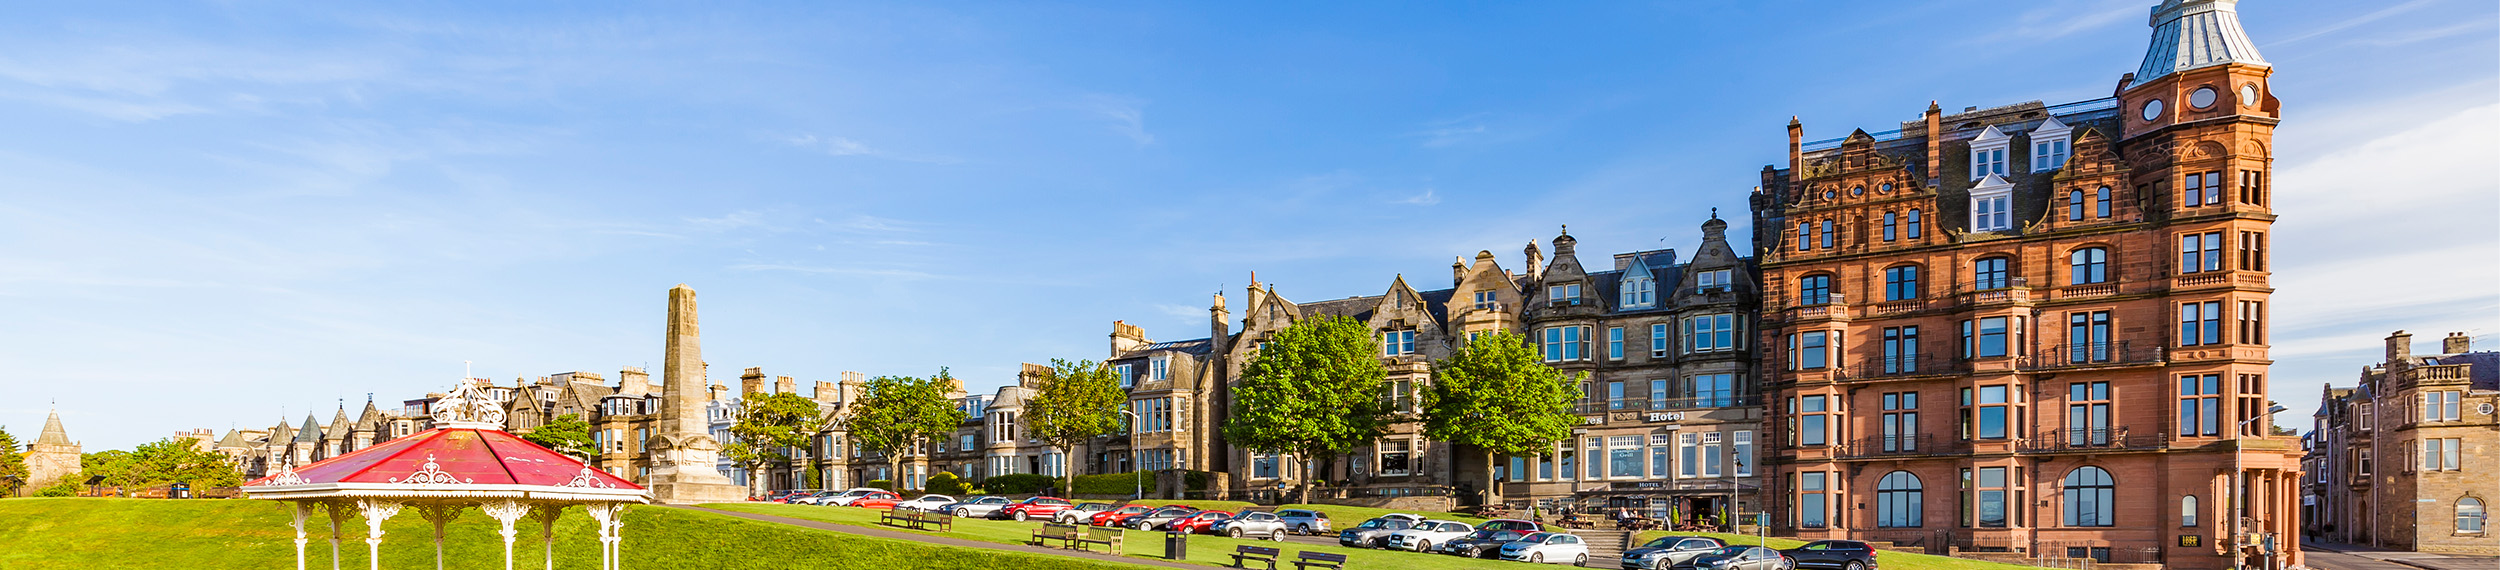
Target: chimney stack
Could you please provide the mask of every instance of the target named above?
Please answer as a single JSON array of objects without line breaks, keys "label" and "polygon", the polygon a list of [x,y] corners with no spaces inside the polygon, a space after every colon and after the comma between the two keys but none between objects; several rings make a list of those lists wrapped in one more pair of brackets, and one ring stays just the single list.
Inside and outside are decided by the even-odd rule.
[{"label": "chimney stack", "polygon": [[794,378],[789,376],[777,376],[775,384],[777,394],[796,394],[796,382]]},{"label": "chimney stack", "polygon": [[760,367],[751,367],[746,369],[740,378],[741,382],[741,398],[751,397],[765,393],[765,377],[760,371]]},{"label": "chimney stack", "polygon": [[1797,117],[1792,116],[1792,120],[1787,127],[1787,132],[1789,140],[1788,161],[1791,182],[1801,180],[1803,174],[1800,169],[1802,162],[1802,126]]},{"label": "chimney stack", "polygon": [[1130,351],[1148,344],[1141,327],[1127,324],[1123,321],[1115,321],[1110,344],[1110,358],[1116,358]]},{"label": "chimney stack", "polygon": [[2471,337],[2462,332],[2451,332],[2443,341],[2442,350],[2444,354],[2462,354],[2471,352]]},{"label": "chimney stack", "polygon": [[2391,367],[2409,361],[2410,353],[2411,334],[2400,330],[2391,334],[2386,340],[2386,351],[2387,361]]},{"label": "chimney stack", "polygon": [[840,402],[838,390],[833,382],[819,381],[814,381],[812,399],[821,403],[836,403]]}]

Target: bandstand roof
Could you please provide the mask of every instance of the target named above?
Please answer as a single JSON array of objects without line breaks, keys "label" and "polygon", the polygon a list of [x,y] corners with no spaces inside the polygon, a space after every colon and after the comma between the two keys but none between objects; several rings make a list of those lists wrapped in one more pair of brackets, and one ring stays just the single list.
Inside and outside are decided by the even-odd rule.
[{"label": "bandstand roof", "polygon": [[481,499],[498,498],[575,502],[647,502],[650,493],[638,485],[498,429],[499,410],[490,417],[470,415],[492,407],[482,398],[449,401],[437,418],[439,427],[306,465],[299,469],[285,469],[247,483],[241,488],[254,498],[279,500],[331,498]]}]

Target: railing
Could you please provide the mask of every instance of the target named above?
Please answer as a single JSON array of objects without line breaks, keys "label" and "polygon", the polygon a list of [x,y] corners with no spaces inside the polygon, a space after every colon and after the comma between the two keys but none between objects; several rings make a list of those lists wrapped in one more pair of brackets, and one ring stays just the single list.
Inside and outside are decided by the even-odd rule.
[{"label": "railing", "polygon": [[1933,306],[1950,307],[1952,302],[1948,299],[1943,300],[1924,298],[1916,298],[1896,301],[1889,301],[1870,305],[1865,312],[1869,316],[1878,316],[1908,313],[1927,309]]},{"label": "railing", "polygon": [[[2082,560],[2101,563],[2124,564],[2162,564],[2161,548],[2157,547],[2135,546],[2114,546],[2104,543],[2097,544],[2084,541],[2044,540],[2038,542],[2034,551],[2040,560],[2048,561],[2065,560]],[[2070,565],[2049,567],[2076,567]]]},{"label": "railing", "polygon": [[2229,277],[2224,271],[2210,271],[2204,272],[2185,274],[2175,277],[2174,287],[2189,287],[2219,284],[2228,281]]},{"label": "railing", "polygon": [[2159,449],[2166,440],[2166,434],[2156,433],[2148,435],[2132,434],[2129,427],[2122,426],[2115,428],[2086,428],[2045,430],[2039,437],[2023,440],[2017,448],[2019,452],[2038,453],[2124,449]]},{"label": "railing", "polygon": [[2115,109],[2118,105],[2118,99],[2114,97],[2102,98],[2073,102],[2048,107],[2044,109],[2044,113],[2054,116],[2060,116]]},{"label": "railing", "polygon": [[1982,290],[1969,293],[1970,304],[1978,305],[2008,303],[2026,303],[2030,301],[2030,290],[2022,287],[2017,287]]},{"label": "railing", "polygon": [[2107,296],[2119,293],[2119,285],[2113,281],[2107,283],[2100,283],[2068,286],[2056,290],[2055,298],[2062,299]]},{"label": "railing", "polygon": [[[1811,152],[1839,148],[1848,137],[1834,138],[1801,143],[1801,152]],[[1889,141],[1901,139],[1905,134],[1903,130],[1896,129],[1868,134],[1877,142]]]},{"label": "railing", "polygon": [[2114,343],[2067,343],[2050,345],[2022,358],[2021,367],[2035,369],[2162,363],[2168,358],[2166,348],[2157,344],[2148,346],[2135,346],[2129,341],[2121,341]]},{"label": "railing", "polygon": [[1938,453],[1944,451],[1936,447],[1931,434],[1907,434],[1901,435],[1867,437],[1842,443],[1833,447],[1833,456],[1840,458],[1861,458],[1894,455],[1910,455]]}]

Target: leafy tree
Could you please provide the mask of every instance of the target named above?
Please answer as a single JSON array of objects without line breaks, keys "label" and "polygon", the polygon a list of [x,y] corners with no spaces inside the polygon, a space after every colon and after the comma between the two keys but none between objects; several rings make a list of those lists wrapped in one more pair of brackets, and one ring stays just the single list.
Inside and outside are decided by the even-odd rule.
[{"label": "leafy tree", "polygon": [[867,382],[848,421],[848,430],[853,441],[865,449],[883,454],[893,475],[900,478],[903,452],[932,438],[951,435],[967,416],[948,395],[960,386],[944,367],[935,377],[926,378],[879,376]]},{"label": "leafy tree", "polygon": [[952,472],[942,471],[930,477],[924,486],[926,493],[960,497],[967,493],[968,488],[958,476]]},{"label": "leafy tree", "polygon": [[34,491],[32,495],[38,497],[78,497],[82,489],[82,477],[73,476],[64,478],[44,488]]},{"label": "leafy tree", "polygon": [[595,441],[590,437],[590,425],[577,414],[564,414],[533,429],[520,437],[526,440],[562,454],[579,458],[586,458],[593,454]]},{"label": "leafy tree", "polygon": [[[735,463],[746,466],[752,474],[766,464],[785,465],[792,459],[783,453],[783,449],[811,447],[814,437],[824,426],[824,417],[817,402],[793,393],[770,394],[750,394],[743,400],[735,422],[728,430],[736,441],[723,447],[722,452]],[[750,476],[750,494],[755,494],[752,488],[763,478]]]},{"label": "leafy tree", "polygon": [[1433,364],[1433,380],[1424,392],[1424,433],[1428,438],[1473,446],[1486,453],[1487,493],[1498,493],[1498,484],[1491,478],[1495,457],[1538,455],[1549,452],[1558,441],[1568,437],[1581,420],[1570,411],[1571,404],[1579,397],[1576,374],[1567,376],[1544,364],[1524,338],[1503,331],[1476,337],[1456,354]]},{"label": "leafy tree", "polygon": [[201,449],[188,440],[169,438],[139,446],[131,451],[112,450],[82,455],[82,472],[78,477],[82,479],[103,475],[102,484],[129,489],[141,488],[161,484],[184,482],[197,489],[239,485],[243,481],[230,458],[220,453]]},{"label": "leafy tree", "polygon": [[1380,349],[1367,324],[1349,317],[1328,316],[1301,321],[1276,332],[1245,368],[1234,391],[1234,408],[1223,432],[1228,443],[1261,452],[1290,452],[1304,456],[1302,486],[1307,488],[1318,459],[1332,457],[1377,438],[1390,420],[1391,405],[1381,397],[1385,372],[1378,358]]},{"label": "leafy tree", "polygon": [[[1096,437],[1119,433],[1122,429],[1120,406],[1127,399],[1106,364],[1088,360],[1072,361],[1053,359],[1051,373],[1040,381],[1035,394],[1027,399],[1022,417],[1026,433],[1066,455],[1073,454],[1075,446]],[[1073,481],[1071,477],[1068,493],[1073,493]]]},{"label": "leafy tree", "polygon": [[3,428],[0,428],[0,497],[15,496],[26,483],[31,475],[20,451],[21,447],[17,440]]}]

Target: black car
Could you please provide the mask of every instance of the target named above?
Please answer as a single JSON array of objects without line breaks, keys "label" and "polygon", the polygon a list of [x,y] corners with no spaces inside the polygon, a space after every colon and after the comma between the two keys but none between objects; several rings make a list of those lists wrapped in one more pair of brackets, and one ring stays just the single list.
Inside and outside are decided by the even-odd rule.
[{"label": "black car", "polygon": [[1692,536],[1665,536],[1623,552],[1621,567],[1627,570],[1663,570],[1685,560],[1719,550],[1728,546],[1716,538]]},{"label": "black car", "polygon": [[1526,535],[1529,531],[1511,530],[1477,530],[1460,538],[1454,539],[1442,545],[1442,553],[1471,558],[1494,558],[1498,556],[1498,547],[1502,544],[1520,539]]},{"label": "black car", "polygon": [[1675,563],[1670,567],[1676,570],[1794,570],[1793,561],[1778,551],[1760,546],[1730,546]]},{"label": "black car", "polygon": [[1812,542],[1795,548],[1783,550],[1782,553],[1793,559],[1798,568],[1853,570],[1875,570],[1877,566],[1877,550],[1864,542],[1845,540],[1824,540]]}]

